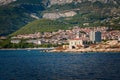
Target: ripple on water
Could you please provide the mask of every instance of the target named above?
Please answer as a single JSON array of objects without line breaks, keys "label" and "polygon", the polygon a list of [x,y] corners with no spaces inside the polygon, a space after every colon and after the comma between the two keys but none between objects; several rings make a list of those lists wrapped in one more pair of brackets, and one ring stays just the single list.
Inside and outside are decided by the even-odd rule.
[{"label": "ripple on water", "polygon": [[82,54],[76,53],[49,53],[45,54],[45,52],[40,52],[36,50],[27,51],[25,50],[13,50],[7,51],[4,50],[0,51],[0,80],[120,80],[120,58],[120,54],[118,53],[86,53]]}]

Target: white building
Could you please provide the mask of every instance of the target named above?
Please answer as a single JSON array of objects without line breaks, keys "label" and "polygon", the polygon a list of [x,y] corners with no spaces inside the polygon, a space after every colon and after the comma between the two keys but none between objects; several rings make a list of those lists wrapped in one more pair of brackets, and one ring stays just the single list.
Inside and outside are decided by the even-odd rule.
[{"label": "white building", "polygon": [[41,43],[42,45],[41,40],[28,40],[25,42],[30,43],[41,45]]},{"label": "white building", "polygon": [[83,40],[79,39],[76,38],[76,39],[69,40],[69,49],[77,49],[82,46],[85,46],[83,44]]},{"label": "white building", "polygon": [[84,46],[83,42],[84,42],[79,36],[79,32],[77,32],[76,38],[69,40],[69,49],[78,49],[83,46]]},{"label": "white building", "polygon": [[21,40],[12,40],[9,42],[17,44],[21,42]]},{"label": "white building", "polygon": [[118,38],[118,41],[120,41],[120,35]]}]

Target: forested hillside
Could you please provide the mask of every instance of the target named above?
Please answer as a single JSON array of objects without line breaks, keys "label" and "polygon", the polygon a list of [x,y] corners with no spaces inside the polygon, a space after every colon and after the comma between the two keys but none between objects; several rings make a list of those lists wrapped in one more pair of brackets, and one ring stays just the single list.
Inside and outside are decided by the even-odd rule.
[{"label": "forested hillside", "polygon": [[[77,13],[75,16],[69,17],[63,17],[57,18],[54,20],[49,20],[49,24],[47,20],[43,20],[43,19],[36,21],[32,22],[25,26],[21,29],[14,33],[14,35],[19,34],[24,34],[24,31],[26,31],[26,33],[32,33],[39,32],[52,31],[60,29],[68,29],[74,26],[85,27],[94,27],[103,26],[110,27],[114,29],[120,29],[120,10],[119,5],[114,5],[111,3],[103,3],[98,1],[93,3],[88,1],[88,2],[74,4],[76,3],[74,3],[59,5],[53,5],[45,10],[44,9],[43,14],[47,13],[49,14],[53,13],[53,15],[48,15],[51,17],[55,17],[57,13],[58,13],[58,14],[62,12],[73,11]],[[44,22],[44,26],[42,23],[40,22]],[[59,21],[59,26],[57,25],[58,23]],[[65,27],[66,26],[68,27]]]},{"label": "forested hillside", "polygon": [[7,35],[19,29],[26,24],[36,19],[37,18],[32,17],[31,15],[32,15],[36,16],[40,18],[41,16],[41,11],[43,11],[45,9],[43,5],[40,1],[41,0],[33,0],[35,1],[31,0],[17,0],[17,1],[6,5],[0,6],[0,35]]}]

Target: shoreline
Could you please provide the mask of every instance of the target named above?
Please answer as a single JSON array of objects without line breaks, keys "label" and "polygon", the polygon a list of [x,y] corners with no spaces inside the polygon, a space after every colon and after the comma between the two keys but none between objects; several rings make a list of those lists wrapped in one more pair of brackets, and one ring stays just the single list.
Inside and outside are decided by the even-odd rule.
[{"label": "shoreline", "polygon": [[55,48],[3,48],[1,49],[0,50],[53,50]]},{"label": "shoreline", "polygon": [[120,48],[110,49],[111,48],[105,49],[99,49],[89,48],[75,49],[71,49],[61,50],[57,50],[54,48],[2,48],[4,49],[0,49],[1,50],[43,50],[45,52],[120,52]]},{"label": "shoreline", "polygon": [[61,50],[55,50],[55,49],[48,52],[120,52],[120,49],[119,48],[115,49],[92,49],[88,48],[86,49],[75,49],[69,50],[71,49]]}]

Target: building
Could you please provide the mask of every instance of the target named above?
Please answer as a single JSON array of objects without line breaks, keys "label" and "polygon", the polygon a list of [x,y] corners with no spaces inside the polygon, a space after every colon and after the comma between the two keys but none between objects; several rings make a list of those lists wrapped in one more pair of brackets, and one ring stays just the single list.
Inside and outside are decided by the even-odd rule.
[{"label": "building", "polygon": [[79,32],[77,32],[76,37],[76,38],[69,40],[69,49],[79,49],[79,48],[84,46],[84,42],[79,36]]},{"label": "building", "polygon": [[94,42],[92,43],[101,42],[101,32],[99,31],[91,31],[90,34],[90,41]]},{"label": "building", "polygon": [[85,45],[83,45],[83,40],[79,39],[71,39],[73,40],[69,40],[69,49],[77,49]]},{"label": "building", "polygon": [[118,38],[118,41],[120,41],[120,35]]},{"label": "building", "polygon": [[9,42],[17,44],[21,42],[21,40],[12,40]]},{"label": "building", "polygon": [[27,43],[31,43],[41,45],[42,44],[41,40],[37,39],[39,40],[35,40],[31,39],[26,41]]}]

